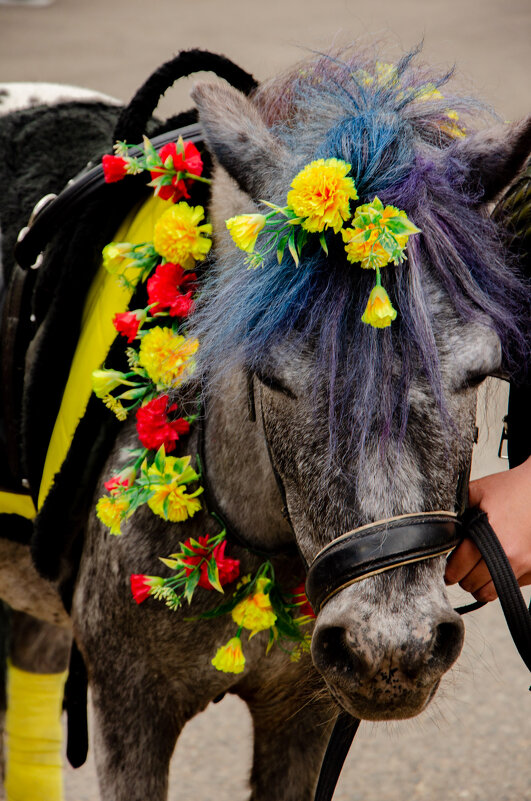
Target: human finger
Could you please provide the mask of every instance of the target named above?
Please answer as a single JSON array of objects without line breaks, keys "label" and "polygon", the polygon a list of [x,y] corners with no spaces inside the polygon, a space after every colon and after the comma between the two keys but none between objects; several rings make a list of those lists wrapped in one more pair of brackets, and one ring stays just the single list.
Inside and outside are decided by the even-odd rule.
[{"label": "human finger", "polygon": [[483,559],[481,559],[468,574],[460,580],[459,585],[466,591],[472,594],[474,594],[491,581],[491,575]]},{"label": "human finger", "polygon": [[472,541],[468,539],[464,539],[450,555],[447,561],[445,572],[445,580],[446,584],[451,585],[460,582],[464,577],[468,575],[481,560],[481,555],[479,551]]}]

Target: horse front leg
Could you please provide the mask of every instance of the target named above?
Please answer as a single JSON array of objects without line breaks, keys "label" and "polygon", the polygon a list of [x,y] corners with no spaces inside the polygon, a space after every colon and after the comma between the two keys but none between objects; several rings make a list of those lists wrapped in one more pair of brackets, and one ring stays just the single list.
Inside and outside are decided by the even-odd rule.
[{"label": "horse front leg", "polygon": [[312,801],[322,760],[337,714],[337,708],[309,660],[304,659],[299,663],[289,665],[281,675],[265,677],[261,686],[244,689],[240,696],[246,701],[252,717],[254,730],[254,748],[251,778],[251,801]]},{"label": "horse front leg", "polygon": [[149,799],[163,801],[167,798],[169,763],[179,734],[184,722],[180,722],[176,711],[178,695],[161,676],[154,675],[153,670],[143,670],[141,661],[131,653],[129,669],[124,670],[110,670],[102,678],[97,670],[90,679],[94,716],[94,730],[93,743],[101,801],[145,801]]}]

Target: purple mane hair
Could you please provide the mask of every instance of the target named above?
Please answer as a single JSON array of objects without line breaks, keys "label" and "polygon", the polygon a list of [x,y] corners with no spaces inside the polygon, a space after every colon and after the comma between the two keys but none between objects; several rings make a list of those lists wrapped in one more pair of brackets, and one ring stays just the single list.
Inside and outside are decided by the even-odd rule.
[{"label": "purple mane hair", "polygon": [[351,163],[361,203],[368,202],[377,194],[384,203],[402,208],[423,233],[410,239],[404,264],[385,268],[385,285],[399,316],[390,328],[378,331],[360,321],[374,278],[373,272],[348,263],[339,236],[327,235],[329,258],[315,244],[307,244],[299,268],[285,254],[281,269],[272,257],[256,270],[247,269],[241,253],[213,263],[206,275],[198,310],[191,320],[191,332],[202,340],[198,368],[207,390],[220,374],[239,364],[262,371],[272,348],[287,337],[299,347],[311,342],[316,361],[316,375],[327,376],[331,457],[340,432],[349,439],[351,447],[361,452],[370,432],[378,431],[381,443],[404,435],[408,412],[408,393],[413,376],[422,373],[448,426],[435,330],[428,295],[433,280],[444,287],[447,302],[463,320],[485,320],[499,334],[506,370],[515,373],[528,361],[529,333],[528,287],[509,259],[503,232],[481,208],[480,199],[468,189],[468,165],[460,160],[455,144],[455,112],[468,130],[487,112],[477,101],[439,92],[451,75],[435,76],[415,61],[416,51],[402,58],[395,67],[381,63],[372,55],[345,52],[336,57],[321,55],[260,88],[254,98],[268,124],[293,154],[293,175],[314,158],[336,157]]}]

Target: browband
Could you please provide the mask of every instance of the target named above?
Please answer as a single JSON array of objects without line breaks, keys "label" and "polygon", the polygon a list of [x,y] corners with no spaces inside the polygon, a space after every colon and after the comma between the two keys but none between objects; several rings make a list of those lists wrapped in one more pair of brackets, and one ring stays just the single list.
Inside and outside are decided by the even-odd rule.
[{"label": "browband", "polygon": [[341,535],[323,548],[317,555],[309,567],[306,582],[306,593],[315,612],[319,612],[325,603],[339,591],[362,579],[387,571],[401,565],[410,564],[448,553],[462,540],[461,525],[455,513],[447,511],[429,512],[406,514],[368,524]]}]

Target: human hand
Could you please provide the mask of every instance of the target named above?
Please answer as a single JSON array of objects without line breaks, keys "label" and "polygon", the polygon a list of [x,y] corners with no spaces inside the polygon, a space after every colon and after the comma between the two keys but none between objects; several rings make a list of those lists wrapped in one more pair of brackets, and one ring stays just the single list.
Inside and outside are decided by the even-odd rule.
[{"label": "human hand", "polygon": [[[525,463],[509,470],[482,478],[470,483],[469,490],[469,506],[478,506],[488,514],[489,521],[497,536],[508,558],[520,586],[531,584],[531,456]],[[479,601],[492,601],[498,596],[486,565],[479,551],[470,539],[465,539],[452,553],[446,563],[445,580],[448,585],[459,583],[462,588],[469,592]]]}]

